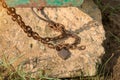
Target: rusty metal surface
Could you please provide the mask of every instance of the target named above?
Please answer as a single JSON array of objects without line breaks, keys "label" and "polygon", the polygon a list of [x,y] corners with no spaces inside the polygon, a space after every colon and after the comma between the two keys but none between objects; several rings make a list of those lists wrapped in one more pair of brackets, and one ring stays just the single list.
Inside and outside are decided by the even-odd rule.
[{"label": "rusty metal surface", "polygon": [[5,0],[5,2],[6,2],[8,6],[13,7],[41,7],[39,6],[46,7],[60,7],[73,6],[80,6],[83,2],[85,0]]}]

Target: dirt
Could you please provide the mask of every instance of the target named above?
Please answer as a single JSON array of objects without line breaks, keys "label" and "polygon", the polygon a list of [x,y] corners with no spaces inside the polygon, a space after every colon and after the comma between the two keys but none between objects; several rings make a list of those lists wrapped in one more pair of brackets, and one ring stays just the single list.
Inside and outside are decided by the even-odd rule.
[{"label": "dirt", "polygon": [[[102,63],[105,64],[105,62],[109,60],[109,61],[106,65],[105,70],[105,74],[106,72],[105,76],[109,75],[108,79],[109,78],[111,80],[120,80],[120,11],[116,10],[114,12],[112,11],[113,14],[110,13],[110,10],[106,10],[103,14],[103,21],[104,27],[106,34],[106,39],[103,44],[103,45],[105,49],[106,54],[104,55],[102,59]],[[109,2],[109,6],[111,7],[115,7],[114,8],[120,4],[120,0],[106,0],[106,1],[104,0],[103,3],[103,4],[107,5]],[[111,56],[111,60],[110,58]]]}]

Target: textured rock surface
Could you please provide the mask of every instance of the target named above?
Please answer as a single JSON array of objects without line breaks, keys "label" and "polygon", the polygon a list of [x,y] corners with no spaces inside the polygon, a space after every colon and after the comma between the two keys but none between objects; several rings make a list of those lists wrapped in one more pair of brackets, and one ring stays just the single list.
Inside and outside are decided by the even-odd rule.
[{"label": "textured rock surface", "polygon": [[[93,4],[92,0],[88,0],[88,2],[83,3],[87,5],[87,6],[85,12],[82,11],[75,7],[59,8],[45,8],[45,12],[48,14],[49,18],[57,22],[64,24],[66,29],[74,31],[77,35],[81,37],[81,44],[78,45],[85,45],[86,49],[82,51],[76,50],[69,50],[73,53],[72,54],[70,58],[66,60],[62,60],[57,54],[57,51],[53,49],[50,49],[45,46],[39,42],[27,37],[26,35],[18,25],[18,24],[12,21],[10,16],[6,15],[6,10],[1,7],[1,4],[0,7],[0,55],[1,57],[3,53],[9,56],[8,59],[13,59],[11,58],[16,57],[22,54],[25,54],[15,62],[14,61],[14,66],[16,66],[23,62],[27,63],[23,65],[25,69],[29,71],[37,71],[38,69],[43,70],[45,70],[46,74],[53,77],[67,77],[78,76],[83,72],[86,76],[95,75],[96,69],[96,63],[100,62],[100,56],[104,55],[104,50],[102,46],[102,43],[105,38],[104,30],[102,25],[101,22],[101,17],[100,12],[97,7]],[[33,30],[37,32],[42,36],[53,36],[57,35],[57,33],[48,28],[46,23],[40,20],[34,15],[33,14],[29,8],[17,8],[17,13],[18,13],[22,16],[25,23],[32,26]],[[94,10],[92,14],[95,18],[90,17],[89,14],[85,13],[88,7],[89,11]],[[98,14],[100,15],[96,15],[96,11]],[[69,39],[68,42],[72,42]],[[92,9],[95,7],[97,9]],[[87,13],[91,13],[92,12],[87,12]],[[40,13],[37,14],[41,15]],[[91,7],[88,6],[93,6]],[[84,6],[85,9],[85,5]]]}]

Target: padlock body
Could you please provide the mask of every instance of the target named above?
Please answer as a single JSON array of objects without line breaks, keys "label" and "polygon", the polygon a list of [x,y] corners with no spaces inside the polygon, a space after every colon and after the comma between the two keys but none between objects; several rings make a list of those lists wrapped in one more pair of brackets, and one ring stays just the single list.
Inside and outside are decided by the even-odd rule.
[{"label": "padlock body", "polygon": [[58,51],[59,58],[60,57],[65,60],[69,58],[71,56],[71,52],[67,49],[63,49],[65,48],[61,49],[62,50]]}]

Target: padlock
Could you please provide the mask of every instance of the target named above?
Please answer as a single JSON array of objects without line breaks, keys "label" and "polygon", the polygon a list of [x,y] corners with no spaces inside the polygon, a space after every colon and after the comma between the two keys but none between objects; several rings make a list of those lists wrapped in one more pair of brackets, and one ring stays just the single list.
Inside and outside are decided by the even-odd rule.
[{"label": "padlock", "polygon": [[58,51],[58,55],[63,59],[65,60],[69,58],[71,56],[71,52],[67,49],[66,48],[62,48],[62,49]]}]

